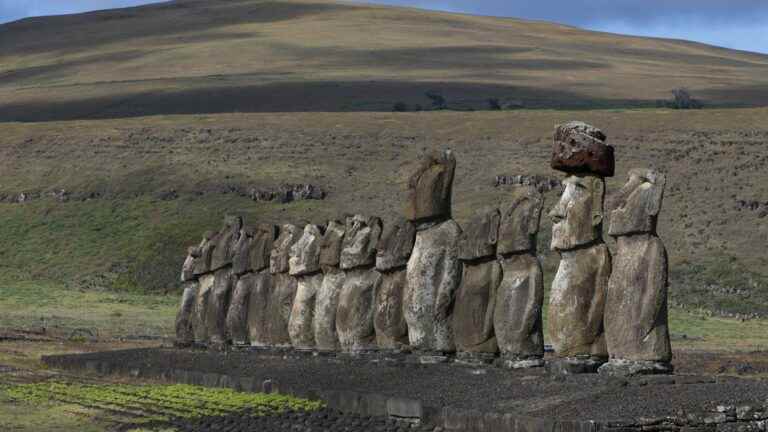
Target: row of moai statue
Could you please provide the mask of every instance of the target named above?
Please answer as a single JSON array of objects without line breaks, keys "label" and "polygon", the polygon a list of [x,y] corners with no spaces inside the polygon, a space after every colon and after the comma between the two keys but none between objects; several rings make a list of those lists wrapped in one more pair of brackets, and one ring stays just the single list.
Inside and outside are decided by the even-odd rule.
[{"label": "row of moai statue", "polygon": [[[344,221],[330,221],[324,226],[309,224],[303,226],[261,224],[248,228],[239,217],[227,217],[222,231],[206,234],[199,246],[190,249],[181,274],[185,288],[176,325],[177,343],[222,347],[229,343],[244,346],[358,354],[376,351],[415,352],[423,363],[445,361],[455,354],[457,361],[474,364],[494,361],[508,369],[544,366],[543,276],[536,246],[544,198],[534,187],[523,187],[503,206],[478,210],[463,229],[451,218],[452,190],[456,161],[450,152],[428,155],[409,181],[404,217],[385,227],[379,217],[347,216]],[[671,373],[671,352],[667,326],[667,254],[655,231],[665,184],[664,174],[651,170],[631,170],[627,184],[612,198],[608,232],[618,244],[613,258],[602,238],[606,177],[614,175],[614,156],[603,132],[582,122],[572,122],[557,126],[551,167],[566,173],[563,195],[549,214],[553,221],[551,248],[562,258],[549,295],[548,331],[555,353],[548,365],[560,373],[605,372],[611,374]]]}]

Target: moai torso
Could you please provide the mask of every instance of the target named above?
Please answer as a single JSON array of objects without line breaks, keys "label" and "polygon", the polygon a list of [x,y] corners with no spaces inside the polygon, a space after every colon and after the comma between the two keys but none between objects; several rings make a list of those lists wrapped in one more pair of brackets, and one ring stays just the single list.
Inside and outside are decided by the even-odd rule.
[{"label": "moai torso", "polygon": [[497,290],[502,278],[501,264],[496,260],[496,250],[500,217],[498,209],[476,213],[462,232],[460,242],[460,258],[463,264],[460,286],[457,291],[453,315],[453,325],[456,347],[460,357],[476,354],[492,355],[499,351],[493,327],[493,319]]},{"label": "moai torso", "polygon": [[340,294],[343,287],[345,274],[340,268],[340,261],[341,251],[346,229],[344,224],[337,221],[330,221],[327,227],[320,246],[320,264],[323,271],[323,279],[316,298],[314,322],[314,331],[316,347],[319,351],[336,351],[339,347],[338,336],[336,328],[336,316]]},{"label": "moai torso", "polygon": [[316,299],[323,280],[323,275],[320,271],[320,244],[323,238],[322,227],[310,224],[305,226],[303,234],[297,243],[292,246],[289,261],[289,274],[297,278],[297,289],[291,312],[288,329],[293,347],[300,350],[310,350],[315,348],[314,325],[314,316]]},{"label": "moai torso", "polygon": [[210,300],[215,278],[213,273],[207,273],[199,277],[198,282],[199,284],[195,303],[193,325],[193,330],[195,343],[199,345],[207,345],[209,337],[207,318],[208,318],[208,304]]},{"label": "moai torso", "polygon": [[392,350],[398,350],[408,345],[408,330],[403,311],[403,303],[406,278],[406,267],[414,246],[416,230],[414,225],[403,217],[386,227],[377,246],[376,269],[381,275],[381,284],[376,296],[374,322],[377,344],[379,349]]},{"label": "moai torso", "polygon": [[277,347],[291,347],[291,341],[288,331],[288,327],[298,282],[296,277],[289,275],[289,260],[291,247],[297,242],[304,232],[294,225],[286,224],[281,226],[279,236],[274,243],[270,256],[270,270],[272,281],[272,290],[269,296],[269,304],[267,314],[267,330],[271,344]]},{"label": "moai torso", "polygon": [[242,346],[249,344],[249,337],[247,323],[247,316],[252,285],[249,279],[252,270],[249,258],[249,250],[251,246],[253,235],[253,228],[244,226],[239,233],[238,239],[233,246],[232,267],[233,274],[236,279],[230,301],[226,317],[226,325],[233,344]]},{"label": "moai torso", "polygon": [[604,176],[613,176],[614,163],[612,147],[604,145],[605,135],[591,126],[578,122],[573,122],[556,127],[552,167],[570,174],[563,180],[564,188],[562,196],[550,213],[553,223],[551,248],[561,255],[560,265],[553,281],[549,305],[548,330],[558,358],[588,358],[599,363],[608,356],[605,340],[603,320],[608,280],[611,272],[611,255],[602,240],[603,209],[605,192]]},{"label": "moai torso", "polygon": [[340,294],[336,317],[336,325],[341,349],[346,352],[355,352],[371,350],[375,349],[374,310],[376,292],[380,283],[380,274],[373,269],[376,255],[376,245],[382,232],[382,224],[380,219],[375,217],[368,218],[358,215],[347,218],[346,229],[341,256],[341,267],[345,272],[344,282]]},{"label": "moai torso", "polygon": [[657,171],[636,169],[629,172],[629,180],[612,201],[610,217],[609,234],[617,239],[617,249],[613,263],[613,270],[609,284],[605,319],[607,344],[611,359],[636,361],[669,363],[672,357],[667,321],[668,271],[667,253],[663,244],[656,234],[657,217],[661,207],[666,178]]},{"label": "moai torso", "polygon": [[458,258],[461,229],[450,217],[453,180],[456,162],[451,152],[426,156],[409,181],[405,213],[406,218],[418,226],[413,252],[407,264],[404,312],[409,331],[409,343],[413,349],[426,352],[440,352],[447,353],[455,351],[451,314],[455,293],[460,281],[461,266]]},{"label": "moai torso", "polygon": [[269,258],[273,244],[277,237],[278,228],[271,224],[259,224],[254,228],[248,252],[249,266],[253,273],[248,275],[244,283],[249,285],[250,294],[248,303],[247,322],[248,335],[251,346],[258,347],[265,347],[271,344],[267,328],[270,297],[272,290],[272,276],[269,270]]},{"label": "moai torso", "polygon": [[505,366],[514,368],[532,366],[540,366],[544,351],[542,316],[544,291],[541,265],[536,254],[536,241],[543,204],[543,196],[533,188],[518,189],[519,195],[502,208],[498,245],[498,252],[502,266],[503,278],[497,292],[494,315],[494,329]]},{"label": "moai torso", "polygon": [[176,344],[179,346],[188,346],[194,343],[194,327],[193,329],[195,302],[199,284],[197,280],[191,280],[183,283],[184,288],[180,307],[176,317],[175,325],[176,335]]}]

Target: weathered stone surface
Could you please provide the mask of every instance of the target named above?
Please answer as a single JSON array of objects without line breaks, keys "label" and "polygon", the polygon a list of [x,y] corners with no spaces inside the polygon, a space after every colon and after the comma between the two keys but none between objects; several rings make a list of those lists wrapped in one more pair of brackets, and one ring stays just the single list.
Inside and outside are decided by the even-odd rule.
[{"label": "weathered stone surface", "polygon": [[431,227],[417,232],[414,249],[407,267],[404,307],[406,321],[409,329],[409,342],[412,348],[417,350],[451,352],[455,350],[455,346],[451,320],[452,306],[456,290],[460,281],[461,266],[458,258],[461,229],[453,220],[447,220]]},{"label": "weathered stone surface", "polygon": [[427,155],[423,158],[419,167],[409,180],[406,203],[404,213],[405,217],[412,221],[419,221],[451,217],[452,190],[456,161],[451,151],[446,151],[441,154],[435,153]]},{"label": "weathered stone surface", "polygon": [[345,270],[353,269],[359,267],[374,266],[376,257],[376,246],[379,240],[382,230],[382,221],[377,217],[367,217],[359,215],[355,215],[346,218],[346,232],[343,243],[340,260],[340,267]]},{"label": "weathered stone surface", "polygon": [[613,147],[606,144],[606,136],[601,130],[582,122],[570,122],[556,126],[551,164],[553,169],[572,174],[579,174],[588,173],[595,174],[605,177],[610,177],[614,175],[615,164]]},{"label": "weathered stone surface", "polygon": [[272,224],[257,224],[253,230],[252,240],[250,246],[249,257],[251,271],[259,272],[270,267],[270,256],[274,243],[278,236],[278,227]]},{"label": "weathered stone surface", "polygon": [[403,304],[407,270],[403,269],[381,273],[381,283],[376,295],[374,318],[374,324],[377,346],[381,349],[400,349],[408,345],[408,328],[404,317]]},{"label": "weathered stone surface", "polygon": [[342,247],[346,229],[345,225],[339,221],[333,220],[334,221],[329,221],[324,235],[320,244],[320,263],[321,267],[339,267]]},{"label": "weathered stone surface", "polygon": [[501,220],[499,228],[497,251],[500,255],[529,251],[535,252],[536,246],[536,239],[539,229],[541,214],[544,202],[542,194],[532,187],[517,188],[517,193],[512,200],[501,208]]},{"label": "weathered stone surface", "polygon": [[387,271],[406,267],[414,246],[416,231],[415,225],[404,218],[399,218],[393,223],[385,226],[383,233],[377,245],[376,268],[380,271]]},{"label": "weathered stone surface", "polygon": [[270,297],[272,293],[272,276],[268,270],[262,270],[261,272],[247,275],[238,282],[249,285],[250,296],[249,297],[247,317],[247,325],[250,344],[255,347],[266,347],[272,345],[268,331],[269,307]]},{"label": "weathered stone surface", "polygon": [[288,330],[292,345],[295,349],[302,350],[309,350],[314,349],[315,345],[314,326],[314,315],[316,304],[317,295],[321,287],[324,275],[320,272],[312,275],[299,276],[298,279],[297,289],[290,316]]},{"label": "weathered stone surface", "polygon": [[194,333],[193,328],[195,304],[199,284],[196,280],[184,282],[184,288],[180,307],[176,317],[175,325],[176,339],[176,345],[185,346],[191,345],[194,341]]},{"label": "weathered stone surface", "polygon": [[463,228],[460,240],[460,251],[459,256],[461,260],[468,261],[496,256],[500,218],[500,213],[498,209],[494,208],[488,208],[477,211]]},{"label": "weathered stone surface", "polygon": [[181,282],[187,282],[192,281],[197,279],[194,272],[195,268],[195,261],[200,255],[200,251],[198,247],[189,247],[187,251],[187,255],[183,264],[180,278]]},{"label": "weathered stone surface", "polygon": [[630,377],[642,375],[672,374],[673,368],[669,362],[645,361],[639,361],[620,359],[612,359],[598,368],[598,374],[617,377]]},{"label": "weathered stone surface", "polygon": [[252,227],[244,226],[239,233],[238,238],[233,247],[233,254],[232,263],[233,273],[238,276],[242,275],[252,270],[250,259],[250,250],[254,232]]},{"label": "weathered stone surface", "polygon": [[223,229],[210,240],[214,245],[211,260],[211,270],[215,271],[232,264],[232,260],[235,252],[234,247],[239,237],[242,226],[242,218],[238,216],[226,216]]},{"label": "weathered stone surface", "polygon": [[279,347],[291,347],[291,340],[288,331],[288,325],[290,318],[294,300],[296,294],[298,282],[296,278],[285,273],[272,274],[272,290],[269,297],[269,304],[267,316],[267,327],[270,341],[272,346]]},{"label": "weathered stone surface", "polygon": [[548,332],[557,355],[561,357],[573,357],[581,355],[588,355],[598,358],[607,358],[608,354],[606,346],[603,321],[608,281],[611,271],[611,256],[606,245],[601,243],[589,247],[567,251],[561,251],[561,261],[553,282],[550,296],[548,318]]},{"label": "weathered stone surface", "polygon": [[376,348],[375,339],[374,316],[376,293],[381,282],[381,275],[376,271],[370,268],[357,268],[346,272],[336,315],[336,327],[341,348],[344,352],[354,352],[372,350]]},{"label": "weathered stone surface", "polygon": [[193,326],[194,337],[195,343],[200,345],[207,344],[209,336],[207,322],[206,323],[208,305],[213,287],[215,278],[213,274],[209,273],[201,276],[198,281],[199,285],[195,303]]},{"label": "weathered stone surface", "polygon": [[344,283],[345,275],[344,271],[333,267],[328,267],[325,272],[323,278],[322,283],[318,292],[315,307],[314,325],[314,330],[316,349],[320,351],[335,351],[339,349],[338,335],[336,329],[336,315],[338,307],[339,299]]},{"label": "weathered stone surface", "polygon": [[218,270],[214,274],[214,282],[206,310],[206,316],[205,320],[209,339],[209,343],[215,346],[221,346],[225,345],[228,339],[226,320],[229,302],[233,288],[235,278],[230,268],[223,268]]},{"label": "weathered stone surface", "polygon": [[544,345],[542,315],[544,292],[542,268],[538,259],[534,253],[520,253],[503,258],[501,262],[503,277],[497,292],[494,315],[494,329],[502,357],[508,360],[521,360],[541,358],[544,353]]},{"label": "weathered stone surface", "polygon": [[197,253],[199,254],[194,261],[194,275],[197,276],[211,272],[211,260],[214,244],[210,241],[216,234],[211,231],[207,231],[204,235],[202,240],[197,249]]},{"label": "weathered stone surface", "polygon": [[226,317],[226,324],[228,332],[233,344],[238,345],[249,345],[248,320],[248,310],[252,285],[251,280],[254,274],[247,274],[237,280],[234,286]]},{"label": "weathered stone surface", "polygon": [[494,331],[494,313],[497,290],[502,278],[502,269],[498,261],[494,259],[483,262],[464,262],[460,285],[457,291],[453,315],[453,326],[456,348],[459,352],[480,353],[497,353],[498,347]]},{"label": "weathered stone surface", "polygon": [[303,234],[297,242],[290,248],[289,270],[289,274],[295,276],[301,276],[316,273],[320,271],[320,245],[324,235],[320,226],[309,224],[304,227]]},{"label": "weathered stone surface", "polygon": [[613,269],[608,287],[605,321],[608,350],[612,359],[648,362],[670,362],[672,355],[669,337],[667,300],[668,294],[668,259],[664,245],[656,234],[656,221],[661,207],[665,181],[664,175],[651,170],[632,170],[627,183],[612,201],[609,234],[617,239],[617,247],[613,262]]},{"label": "weathered stone surface", "polygon": [[603,205],[605,193],[605,183],[602,178],[590,175],[571,175],[564,180],[565,189],[558,203],[554,206],[549,215],[553,221],[551,245],[552,250],[558,251],[569,250],[602,240],[602,225],[604,214]]},{"label": "weathered stone surface", "polygon": [[289,272],[289,263],[291,247],[298,241],[304,232],[296,226],[291,224],[285,224],[280,227],[279,236],[273,245],[270,255],[270,270],[272,274],[283,273]]}]

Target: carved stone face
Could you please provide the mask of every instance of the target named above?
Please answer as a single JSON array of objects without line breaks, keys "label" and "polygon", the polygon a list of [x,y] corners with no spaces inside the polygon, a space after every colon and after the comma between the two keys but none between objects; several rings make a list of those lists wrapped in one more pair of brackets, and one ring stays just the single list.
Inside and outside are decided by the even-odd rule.
[{"label": "carved stone face", "polygon": [[487,257],[491,257],[496,255],[496,249],[498,238],[498,234],[500,219],[500,214],[498,209],[486,209],[478,212],[473,216],[462,232],[460,239],[460,252],[459,259],[467,261]]},{"label": "carved stone face", "polygon": [[566,251],[600,239],[602,235],[603,207],[605,191],[604,180],[600,177],[589,175],[571,175],[565,179],[563,183],[565,189],[559,201],[549,213],[553,221],[551,245],[551,250]]},{"label": "carved stone face", "polygon": [[270,263],[270,255],[274,242],[277,237],[278,230],[276,225],[271,224],[258,224],[253,231],[253,236],[251,244],[249,260],[253,271],[260,271],[269,267]]},{"label": "carved stone face", "polygon": [[319,257],[320,259],[320,246],[323,236],[322,230],[318,225],[309,224],[304,227],[303,236],[291,247],[289,265],[291,275],[296,276],[306,275],[318,272],[320,269]]},{"label": "carved stone face", "polygon": [[387,225],[377,245],[377,252],[376,265],[378,270],[385,271],[406,266],[414,245],[416,232],[415,227],[413,223],[403,218],[400,218],[391,224]]},{"label": "carved stone face", "polygon": [[657,217],[661,208],[666,179],[662,173],[648,169],[632,169],[629,174],[627,183],[621,189],[611,200],[610,206],[612,210],[610,214],[609,235],[618,236],[639,233],[655,233],[656,229]]},{"label": "carved stone face", "polygon": [[543,205],[543,196],[533,187],[528,187],[508,204],[501,209],[501,221],[499,229],[498,254],[505,254],[535,250],[536,238],[539,230],[541,213]]},{"label": "carved stone face", "polygon": [[321,266],[332,267],[338,267],[339,265],[343,239],[345,236],[345,224],[334,220],[329,222],[321,243],[320,262]]},{"label": "carved stone face", "polygon": [[280,229],[280,233],[278,238],[274,243],[270,255],[270,272],[274,274],[289,272],[289,258],[291,246],[299,239],[302,234],[302,230],[291,224],[283,224]]},{"label": "carved stone face", "polygon": [[441,154],[432,154],[425,157],[416,171],[409,179],[407,197],[404,214],[406,218],[412,221],[420,221],[451,217],[451,204],[452,188],[456,163],[455,158],[449,150]]},{"label": "carved stone face", "polygon": [[346,224],[346,233],[343,241],[343,245],[340,262],[340,267],[345,270],[371,265],[375,264],[376,252],[376,248],[382,229],[382,223],[380,219],[376,217],[369,218],[359,215],[347,217]]}]

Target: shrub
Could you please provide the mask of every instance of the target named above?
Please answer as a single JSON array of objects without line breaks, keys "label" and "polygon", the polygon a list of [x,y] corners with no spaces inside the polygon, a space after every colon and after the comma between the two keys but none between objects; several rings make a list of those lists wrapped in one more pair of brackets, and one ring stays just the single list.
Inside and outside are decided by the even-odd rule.
[{"label": "shrub", "polygon": [[444,97],[438,93],[429,91],[424,94],[432,101],[432,108],[436,110],[440,110],[447,109],[447,103]]},{"label": "shrub", "polygon": [[394,112],[404,112],[408,111],[408,109],[407,104],[401,101],[394,103],[392,110]]},{"label": "shrub", "polygon": [[693,98],[688,90],[684,88],[672,89],[673,99],[669,102],[668,107],[675,109],[698,109],[702,108],[702,103],[696,99]]}]

